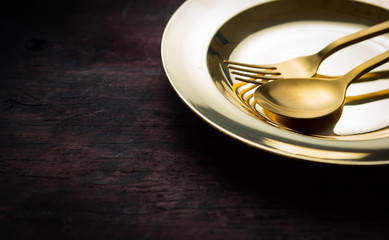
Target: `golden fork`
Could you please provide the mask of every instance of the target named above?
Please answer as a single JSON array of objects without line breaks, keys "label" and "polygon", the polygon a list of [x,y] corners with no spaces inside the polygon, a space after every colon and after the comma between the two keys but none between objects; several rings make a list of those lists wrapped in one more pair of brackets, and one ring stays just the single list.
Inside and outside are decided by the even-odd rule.
[{"label": "golden fork", "polygon": [[[258,79],[266,81],[287,78],[299,78],[314,77],[322,61],[337,51],[346,47],[373,37],[389,32],[389,21],[383,22],[365,29],[351,34],[334,41],[318,52],[312,55],[302,56],[282,62],[268,65],[262,65],[248,64],[225,60],[224,63],[227,63],[229,69],[233,70],[231,73],[242,77],[237,77],[234,79],[241,81],[253,83],[261,83],[255,80]],[[328,77],[326,76],[320,75],[320,77]]]}]

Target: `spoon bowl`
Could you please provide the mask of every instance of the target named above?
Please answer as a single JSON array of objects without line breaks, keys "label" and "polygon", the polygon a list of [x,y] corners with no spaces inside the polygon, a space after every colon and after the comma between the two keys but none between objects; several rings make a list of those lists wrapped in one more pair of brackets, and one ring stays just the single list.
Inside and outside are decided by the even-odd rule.
[{"label": "spoon bowl", "polygon": [[340,82],[328,79],[309,79],[285,79],[281,81],[273,81],[260,86],[254,95],[256,101],[264,108],[282,115],[295,118],[314,118],[329,114],[339,108],[343,104],[346,89]]},{"label": "spoon bowl", "polygon": [[346,104],[352,105],[357,104],[363,104],[367,103],[381,100],[389,98],[389,89],[377,91],[360,95],[346,96],[345,100],[342,105],[338,109],[331,113],[322,117],[309,119],[294,118],[282,116],[266,110],[267,109],[263,109],[263,113],[270,119],[277,124],[287,128],[292,131],[310,135],[325,135],[334,134],[333,130],[342,116],[343,108]]}]

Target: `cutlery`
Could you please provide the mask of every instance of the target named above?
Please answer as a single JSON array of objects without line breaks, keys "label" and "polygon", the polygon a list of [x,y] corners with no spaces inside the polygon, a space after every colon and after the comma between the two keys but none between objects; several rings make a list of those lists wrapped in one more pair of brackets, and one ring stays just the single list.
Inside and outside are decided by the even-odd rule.
[{"label": "cutlery", "polygon": [[351,82],[357,79],[364,74],[384,63],[389,62],[389,50],[369,60],[354,68],[343,76],[335,79],[321,78],[287,78],[280,81],[272,81],[262,85],[257,88],[254,93],[254,98],[256,102],[264,108],[276,114],[288,117],[305,119],[322,117],[335,111],[342,106],[345,99],[346,91]]},{"label": "cutlery", "polygon": [[[389,21],[386,21],[343,37],[334,41],[318,52],[312,55],[302,56],[282,62],[266,65],[262,65],[248,64],[225,60],[224,63],[228,64],[227,68],[234,70],[230,73],[240,76],[235,78],[235,80],[258,83],[258,81],[254,81],[254,79],[260,79],[265,81],[287,78],[300,78],[313,77],[316,73],[322,61],[339,50],[354,44],[379,35],[389,32]],[[327,76],[320,75],[325,79]],[[241,77],[248,77],[250,79],[243,78]]]}]

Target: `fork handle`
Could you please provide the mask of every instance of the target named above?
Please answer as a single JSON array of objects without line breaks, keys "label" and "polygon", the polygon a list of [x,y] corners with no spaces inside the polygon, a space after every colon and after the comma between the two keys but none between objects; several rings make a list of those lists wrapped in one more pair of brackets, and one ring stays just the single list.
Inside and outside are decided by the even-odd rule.
[{"label": "fork handle", "polygon": [[355,33],[350,34],[335,41],[331,43],[321,50],[318,54],[321,58],[322,59],[324,59],[328,57],[337,51],[341,49],[373,37],[389,32],[389,21],[385,21],[385,22],[380,23],[370,27],[362,30]]}]

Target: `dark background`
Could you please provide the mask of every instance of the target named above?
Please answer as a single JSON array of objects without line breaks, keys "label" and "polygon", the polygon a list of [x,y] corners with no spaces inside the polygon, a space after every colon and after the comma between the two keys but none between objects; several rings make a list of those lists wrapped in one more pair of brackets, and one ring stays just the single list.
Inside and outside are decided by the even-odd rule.
[{"label": "dark background", "polygon": [[188,109],[173,90],[163,70],[160,55],[160,41],[166,23],[184,0],[135,0],[129,1],[87,0],[16,2],[1,7],[0,23],[0,239],[281,239],[389,239],[388,167],[353,167],[318,164],[280,157],[245,145],[215,130]]}]

